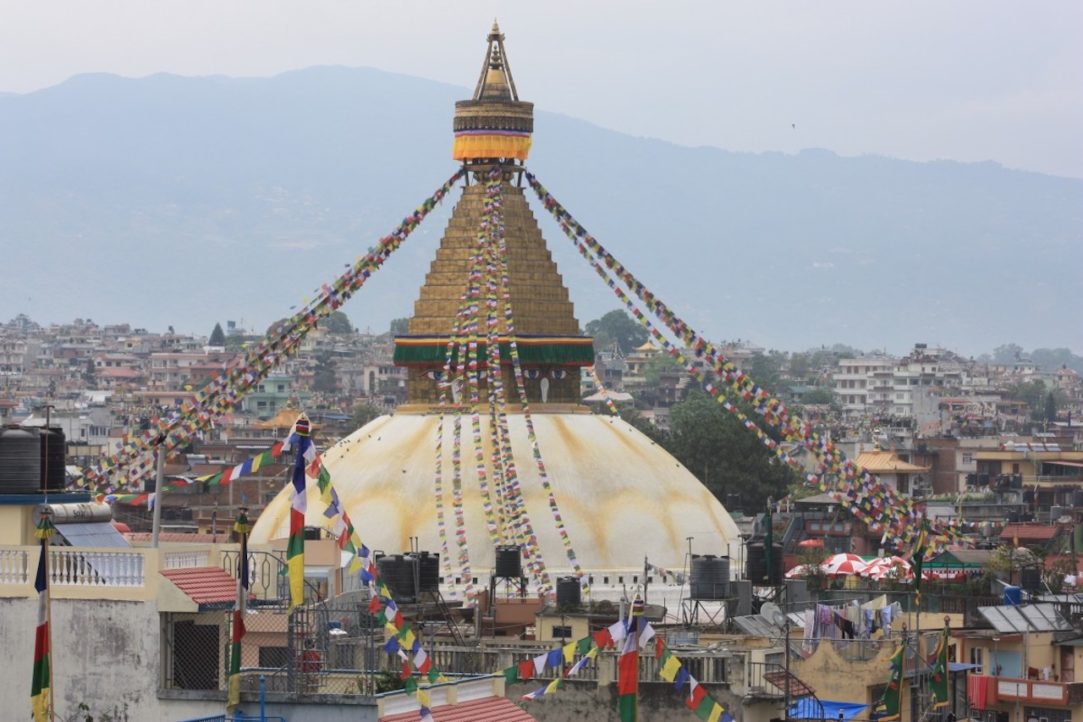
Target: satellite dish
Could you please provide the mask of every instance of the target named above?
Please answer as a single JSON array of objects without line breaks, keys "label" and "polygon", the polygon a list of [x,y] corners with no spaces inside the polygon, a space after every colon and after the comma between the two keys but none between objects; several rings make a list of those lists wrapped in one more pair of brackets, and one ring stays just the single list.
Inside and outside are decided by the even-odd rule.
[{"label": "satellite dish", "polygon": [[774,625],[780,628],[784,626],[785,622],[785,617],[781,609],[775,604],[771,602],[764,602],[761,608],[761,615]]}]

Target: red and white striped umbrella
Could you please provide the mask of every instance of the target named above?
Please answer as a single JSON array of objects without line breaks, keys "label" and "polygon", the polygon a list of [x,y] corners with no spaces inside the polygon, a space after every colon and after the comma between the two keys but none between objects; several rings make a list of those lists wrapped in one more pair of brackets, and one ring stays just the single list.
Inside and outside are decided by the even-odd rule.
[{"label": "red and white striped umbrella", "polygon": [[797,565],[786,572],[784,576],[788,579],[801,578],[814,574],[819,568],[814,564],[804,564],[802,565]]},{"label": "red and white striped umbrella", "polygon": [[849,553],[836,554],[829,558],[821,565],[821,569],[829,576],[843,576],[859,574],[864,570],[867,565],[865,561],[858,555]]},{"label": "red and white striped umbrella", "polygon": [[911,579],[913,575],[910,563],[906,560],[897,556],[879,558],[869,563],[863,575],[874,580],[890,579],[903,580]]}]

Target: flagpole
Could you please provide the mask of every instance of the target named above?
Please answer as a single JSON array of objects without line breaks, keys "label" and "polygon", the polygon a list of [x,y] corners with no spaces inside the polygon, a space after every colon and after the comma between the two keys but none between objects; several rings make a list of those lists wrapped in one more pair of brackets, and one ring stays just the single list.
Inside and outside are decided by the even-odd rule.
[{"label": "flagpole", "polygon": [[644,609],[644,601],[637,596],[631,604],[632,626],[631,632],[632,638],[632,646],[633,652],[636,656],[635,663],[635,676],[636,689],[634,701],[635,717],[636,722],[639,720],[639,657],[638,653],[639,647],[639,629]]},{"label": "flagpole", "polygon": [[[53,653],[51,614],[51,594],[50,585],[47,584],[45,595],[46,614],[48,622],[47,631],[47,641],[49,652],[49,693],[47,698],[48,708],[48,717],[50,721],[55,719],[53,672]],[[50,535],[46,534],[43,540],[42,552],[44,556],[44,567],[47,581],[49,576],[49,542]],[[47,518],[51,515],[51,509],[47,507],[41,514]]]},{"label": "flagpole", "polygon": [[49,518],[52,513],[48,500],[48,444],[51,433],[51,411],[54,407],[50,404],[46,404],[45,449],[43,456],[44,468],[41,475],[41,483],[43,494],[43,505],[40,511],[43,529],[41,553],[43,557],[42,562],[46,581],[45,595],[46,636],[49,658],[49,689],[47,695],[47,714],[50,721],[54,720],[53,691],[52,627],[51,622],[51,596],[48,583],[49,577],[48,557],[49,535]]},{"label": "flagpole", "polygon": [[158,548],[160,535],[161,517],[162,494],[164,483],[164,468],[166,452],[164,446],[165,436],[160,434],[156,447],[156,477],[154,497],[154,506],[152,514],[152,548]]}]

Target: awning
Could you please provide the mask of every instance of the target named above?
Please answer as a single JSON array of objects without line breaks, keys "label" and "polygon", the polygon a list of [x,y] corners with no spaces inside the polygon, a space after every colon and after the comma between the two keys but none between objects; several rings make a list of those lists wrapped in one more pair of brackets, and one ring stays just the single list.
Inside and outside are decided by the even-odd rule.
[{"label": "awning", "polygon": [[869,707],[867,704],[820,700],[818,704],[812,697],[806,697],[797,701],[790,709],[788,715],[790,719],[842,720],[850,720]]},{"label": "awning", "polygon": [[1061,461],[1043,461],[1040,463],[1076,468],[1083,468],[1083,462]]},{"label": "awning", "polygon": [[72,547],[112,547],[129,548],[129,544],[111,523],[113,522],[71,522],[56,524],[56,530]]}]

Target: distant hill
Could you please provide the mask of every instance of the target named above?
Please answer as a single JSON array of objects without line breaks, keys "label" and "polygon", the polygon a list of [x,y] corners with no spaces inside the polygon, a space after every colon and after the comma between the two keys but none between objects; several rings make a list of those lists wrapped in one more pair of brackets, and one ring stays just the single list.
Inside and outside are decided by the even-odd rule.
[{"label": "distant hill", "polygon": [[[158,75],[137,79],[88,74],[28,95],[0,95],[0,318],[25,311],[41,321],[80,317],[209,333],[215,322],[234,319],[261,330],[369,246],[456,169],[450,155],[452,102],[466,96],[465,89],[369,69],[317,67],[263,79]],[[1004,169],[994,163],[910,162],[878,157],[843,158],[819,149],[794,155],[733,153],[713,148],[691,148],[609,131],[582,121],[538,111],[531,168],[572,213],[687,320],[714,338],[750,338],[764,345],[795,349],[832,341],[901,351],[920,340],[974,353],[1010,340],[1025,346],[1083,348],[1080,300],[1083,285],[1083,181]],[[356,324],[382,331],[390,318],[409,314],[446,219],[449,203],[345,309]],[[617,305],[552,223],[542,225],[584,323]]]}]

